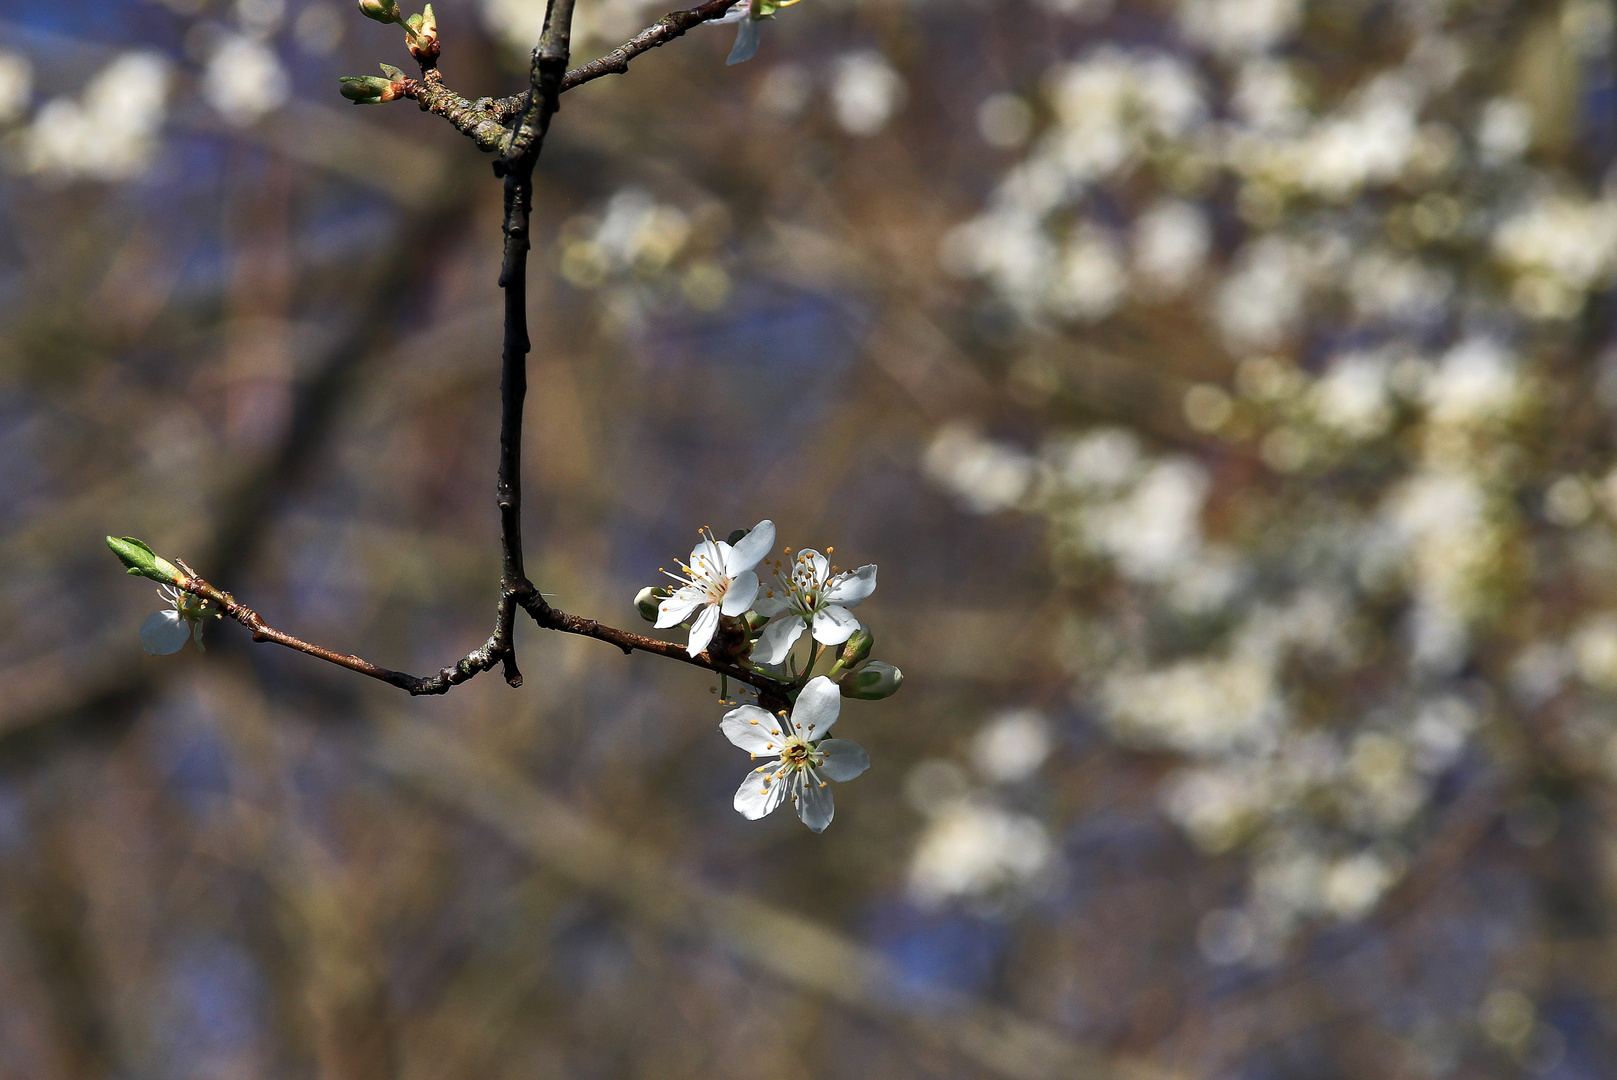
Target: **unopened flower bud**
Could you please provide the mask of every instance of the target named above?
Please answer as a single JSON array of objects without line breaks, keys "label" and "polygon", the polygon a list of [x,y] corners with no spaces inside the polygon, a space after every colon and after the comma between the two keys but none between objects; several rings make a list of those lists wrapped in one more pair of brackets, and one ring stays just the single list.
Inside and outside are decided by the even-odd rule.
[{"label": "unopened flower bud", "polygon": [[840,681],[842,696],[863,700],[880,700],[892,696],[903,684],[903,673],[891,664],[879,661],[871,661],[860,669],[844,676]]},{"label": "unopened flower bud", "polygon": [[413,57],[423,63],[430,64],[436,61],[440,51],[436,22],[432,7],[428,3],[421,14],[413,15],[406,20],[407,38],[407,45]]},{"label": "unopened flower bud", "polygon": [[869,628],[861,624],[843,645],[837,661],[847,669],[862,663],[870,654],[874,643],[874,637]]},{"label": "unopened flower bud", "polygon": [[645,621],[655,623],[659,617],[660,605],[662,601],[672,595],[672,589],[664,587],[645,587],[636,595],[634,603],[638,612]]},{"label": "unopened flower bud", "polygon": [[358,7],[362,14],[366,17],[382,23],[395,23],[399,17],[399,10],[396,0],[358,0]]},{"label": "unopened flower bud", "polygon": [[132,537],[116,538],[109,536],[105,538],[109,547],[126,567],[129,574],[141,576],[166,584],[176,584],[185,580],[186,576],[175,565],[155,554],[144,542]]},{"label": "unopened flower bud", "polygon": [[402,96],[403,86],[386,78],[370,76],[349,76],[340,78],[342,95],[356,104],[374,104],[394,100]]}]

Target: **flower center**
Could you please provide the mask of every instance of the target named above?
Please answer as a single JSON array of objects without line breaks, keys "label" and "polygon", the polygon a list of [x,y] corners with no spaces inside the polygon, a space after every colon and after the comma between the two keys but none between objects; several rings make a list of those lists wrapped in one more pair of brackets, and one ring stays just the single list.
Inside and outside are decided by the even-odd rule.
[{"label": "flower center", "polygon": [[814,764],[812,748],[807,743],[797,739],[793,739],[788,742],[783,751],[782,756],[783,764],[792,770],[800,770],[808,768]]}]

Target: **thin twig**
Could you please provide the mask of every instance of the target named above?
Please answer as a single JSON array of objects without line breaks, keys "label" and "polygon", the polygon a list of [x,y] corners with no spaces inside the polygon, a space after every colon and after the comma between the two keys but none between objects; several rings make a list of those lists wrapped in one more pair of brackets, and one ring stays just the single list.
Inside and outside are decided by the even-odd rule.
[{"label": "thin twig", "polygon": [[[420,677],[386,668],[351,654],[343,654],[308,642],[269,626],[255,611],[241,604],[229,593],[218,589],[197,574],[181,560],[175,560],[188,577],[174,584],[181,590],[214,603],[224,615],[248,628],[255,642],[272,642],[404,689],[413,695],[432,695],[445,693],[453,686],[491,668],[509,654],[509,629],[512,617],[512,598],[502,595],[495,633],[480,647],[452,666],[431,677]],[[506,630],[505,645],[498,639],[501,626]]]},{"label": "thin twig", "polygon": [[614,645],[627,654],[640,650],[704,669],[748,685],[758,691],[760,705],[773,711],[788,708],[791,703],[787,696],[789,684],[723,657],[734,655],[721,651],[721,637],[717,636],[709,649],[692,656],[680,645],[604,625],[596,621],[564,612],[548,604],[540,594],[534,592],[531,597],[518,601],[541,628],[588,637]]},{"label": "thin twig", "polygon": [[[422,79],[408,79],[399,84],[401,96],[417,101],[422,109],[444,118],[486,152],[508,152],[507,142],[512,133],[512,123],[525,114],[532,99],[532,88],[510,97],[468,100],[447,87],[434,61],[422,63]],[[722,17],[734,4],[734,0],[710,0],[698,6],[668,13],[617,48],[591,62],[565,72],[555,93],[559,94],[604,76],[626,72],[630,61],[641,54],[676,39],[697,25]]]}]

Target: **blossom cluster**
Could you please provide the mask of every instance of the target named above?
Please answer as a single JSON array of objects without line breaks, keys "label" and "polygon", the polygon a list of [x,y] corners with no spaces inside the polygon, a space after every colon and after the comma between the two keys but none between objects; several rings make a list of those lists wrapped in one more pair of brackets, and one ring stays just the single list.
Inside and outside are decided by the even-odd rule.
[{"label": "blossom cluster", "polygon": [[[937,431],[924,460],[928,474],[972,513],[1022,512],[1045,520],[1051,572],[1067,594],[1052,651],[1073,677],[1073,695],[1121,744],[1180,758],[1160,787],[1161,808],[1203,851],[1249,856],[1247,896],[1207,917],[1202,949],[1215,963],[1265,963],[1309,920],[1362,918],[1417,860],[1444,798],[1513,723],[1543,726],[1555,714],[1571,771],[1613,771],[1617,738],[1604,698],[1617,688],[1617,461],[1566,422],[1575,398],[1600,415],[1617,407],[1617,360],[1597,314],[1617,275],[1617,173],[1580,170],[1554,152],[1575,139],[1574,119],[1488,69],[1497,42],[1439,5],[1401,16],[1400,48],[1331,87],[1303,57],[1330,52],[1301,0],[1179,0],[1181,40],[1168,49],[1087,45],[1049,68],[1034,103],[1004,92],[986,100],[978,122],[989,145],[1019,151],[981,210],[949,233],[939,253],[945,270],[979,283],[993,310],[1010,315],[1008,392],[1057,419],[1035,441],[992,438],[958,419]],[[1179,416],[1102,402],[1112,422],[1071,426],[1066,402],[1096,383],[1091,352],[1058,344],[1064,335],[1120,343],[1107,364],[1173,389]],[[1573,2],[1554,29],[1557,80],[1594,79],[1617,45],[1609,7]]]},{"label": "blossom cluster", "polygon": [[754,703],[739,703],[725,716],[720,730],[736,745],[754,756],[769,755],[776,759],[751,771],[735,796],[735,808],[749,819],[762,818],[790,799],[802,821],[818,833],[832,820],[833,802],[825,780],[847,781],[868,769],[869,757],[857,743],[824,737],[839,715],[842,696],[875,701],[892,695],[902,683],[902,673],[893,665],[868,658],[875,638],[851,611],[874,592],[878,575],[875,563],[844,571],[829,561],[835,550],[785,549],[782,557],[769,562],[777,534],[773,521],[765,520],[722,541],[704,528],[688,562],[678,562],[678,572],[663,571],[677,586],[644,588],[635,600],[638,610],[659,629],[687,626],[687,653],[759,673],[794,704],[775,715]]}]

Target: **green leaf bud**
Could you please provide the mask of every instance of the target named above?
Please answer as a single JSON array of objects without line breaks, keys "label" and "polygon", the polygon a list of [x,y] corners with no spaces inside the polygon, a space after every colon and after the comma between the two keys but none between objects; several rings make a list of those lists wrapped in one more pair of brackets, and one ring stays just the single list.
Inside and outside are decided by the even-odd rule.
[{"label": "green leaf bud", "polygon": [[649,622],[657,622],[661,601],[672,595],[672,589],[665,587],[645,587],[635,597],[635,606],[642,618]]},{"label": "green leaf bud", "polygon": [[863,700],[880,700],[891,696],[898,691],[903,682],[902,671],[890,664],[879,661],[871,661],[863,667],[843,677],[839,682],[843,696]]},{"label": "green leaf bud", "polygon": [[400,12],[396,0],[358,0],[358,6],[361,13],[366,17],[382,23],[394,23],[398,21]]},{"label": "green leaf bud", "polygon": [[154,553],[149,546],[142,541],[133,537],[115,538],[107,535],[106,540],[109,547],[125,566],[129,574],[141,576],[166,584],[176,584],[186,579],[185,575],[173,564]]},{"label": "green leaf bud", "polygon": [[406,79],[406,75],[401,69],[385,63],[378,65],[391,82],[402,82]]},{"label": "green leaf bud", "polygon": [[393,100],[401,96],[402,87],[388,79],[371,76],[348,76],[340,78],[342,95],[356,104],[375,104]]}]

